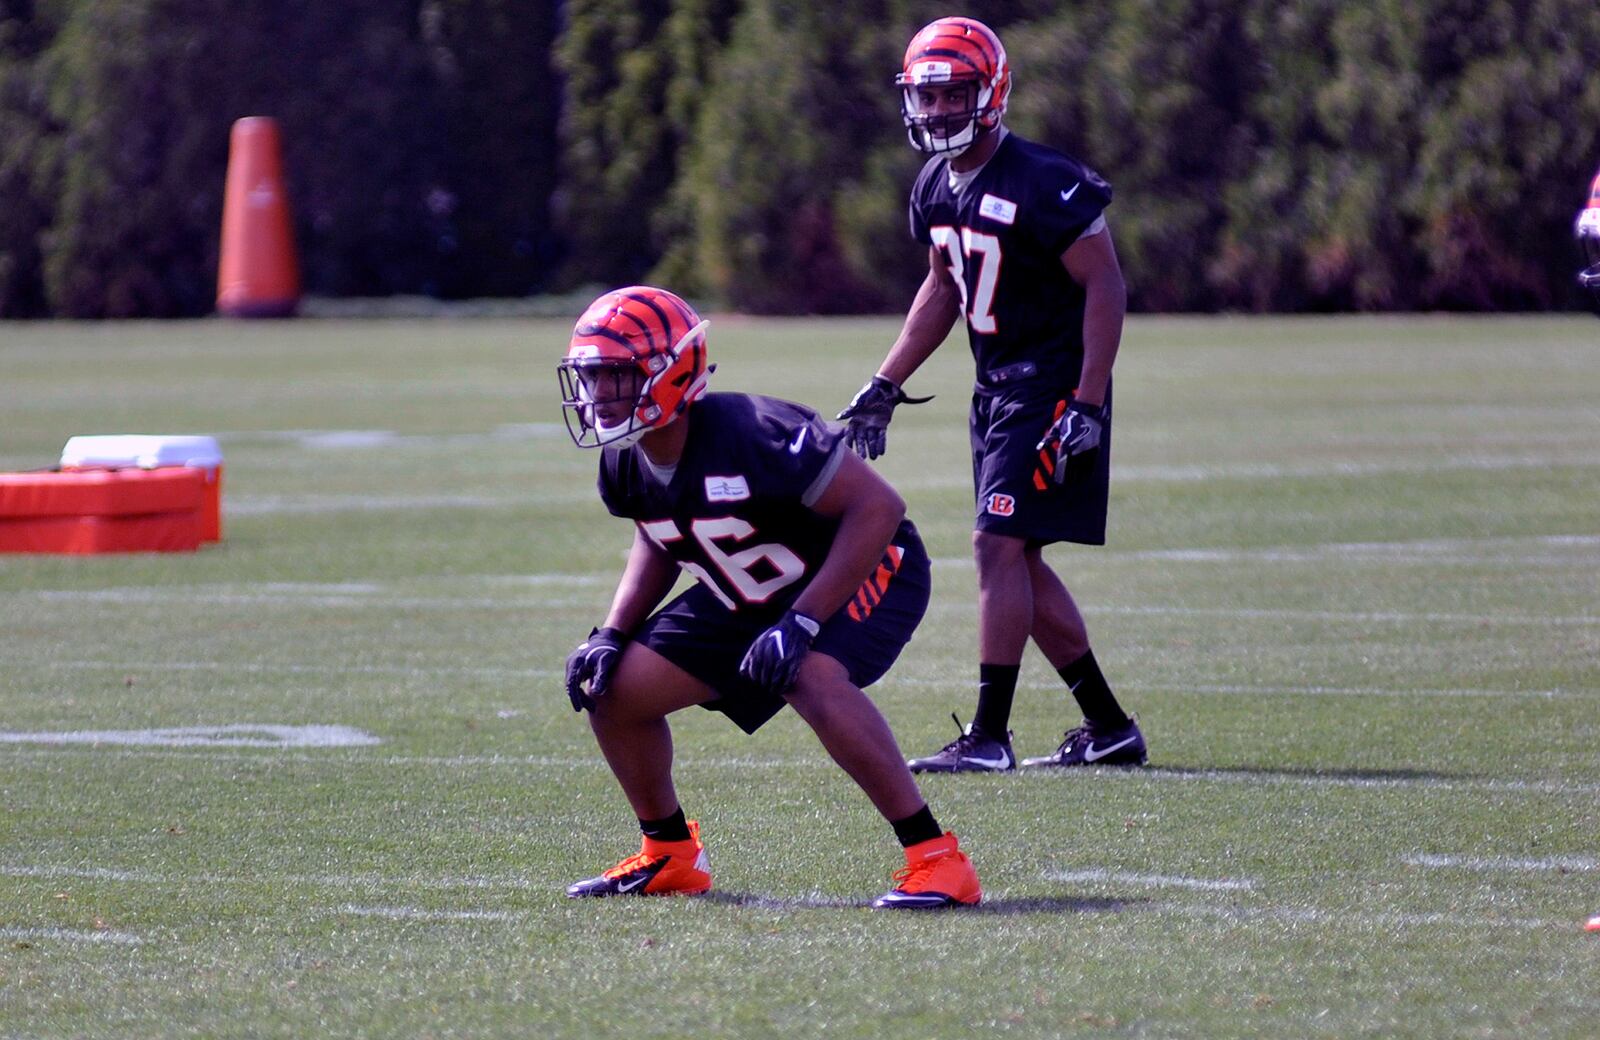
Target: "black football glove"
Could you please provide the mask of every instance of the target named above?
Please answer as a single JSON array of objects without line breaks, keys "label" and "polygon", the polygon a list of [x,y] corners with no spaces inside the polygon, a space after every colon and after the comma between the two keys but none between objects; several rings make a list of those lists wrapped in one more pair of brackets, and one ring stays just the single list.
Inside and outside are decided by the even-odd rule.
[{"label": "black football glove", "polygon": [[1105,416],[1104,408],[1075,400],[1070,402],[1062,415],[1036,446],[1036,450],[1042,451],[1053,444],[1055,453],[1053,479],[1057,485],[1066,483],[1070,475],[1076,477],[1092,465],[1101,443]]},{"label": "black football glove", "polygon": [[793,686],[797,678],[800,664],[820,630],[820,622],[791,609],[779,622],[766,630],[751,644],[740,665],[740,674],[771,693],[781,694]]},{"label": "black football glove", "polygon": [[[616,628],[598,628],[568,656],[566,663],[566,690],[575,712],[595,708],[594,698],[605,694],[628,639],[627,634]],[[588,684],[586,692],[584,686],[586,680]]]},{"label": "black football glove", "polygon": [[900,387],[884,377],[875,375],[854,397],[848,406],[835,418],[848,421],[845,439],[850,448],[864,459],[875,459],[886,451],[886,431],[895,407],[900,403],[919,404],[931,400],[933,396],[918,398],[908,397]]}]

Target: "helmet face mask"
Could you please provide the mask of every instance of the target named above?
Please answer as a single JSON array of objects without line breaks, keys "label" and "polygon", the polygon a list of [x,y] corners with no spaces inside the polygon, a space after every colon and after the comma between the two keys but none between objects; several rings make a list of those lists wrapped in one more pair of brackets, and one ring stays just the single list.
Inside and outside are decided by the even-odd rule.
[{"label": "helmet face mask", "polygon": [[558,366],[564,417],[572,441],[580,447],[626,446],[676,420],[705,389],[713,367],[707,363],[705,323],[684,300],[664,290],[639,285],[605,294],[592,303],[577,323],[567,354]]},{"label": "helmet face mask", "polygon": [[923,152],[959,154],[975,142],[980,133],[979,118],[987,102],[988,88],[982,88],[974,78],[904,87],[902,102],[903,117],[914,146]]},{"label": "helmet face mask", "polygon": [[599,446],[620,441],[630,443],[649,429],[649,404],[641,417],[641,389],[645,380],[637,363],[608,361],[597,359],[566,359],[558,368],[563,394],[564,413],[570,435],[579,446]]},{"label": "helmet face mask", "polygon": [[[939,18],[915,34],[905,53],[902,68],[895,81],[902,91],[902,116],[911,145],[921,152],[960,155],[985,134],[999,128],[1007,104],[1011,82],[1007,57],[998,37],[986,25],[966,17]],[[965,95],[958,100],[954,87],[960,87]]]}]

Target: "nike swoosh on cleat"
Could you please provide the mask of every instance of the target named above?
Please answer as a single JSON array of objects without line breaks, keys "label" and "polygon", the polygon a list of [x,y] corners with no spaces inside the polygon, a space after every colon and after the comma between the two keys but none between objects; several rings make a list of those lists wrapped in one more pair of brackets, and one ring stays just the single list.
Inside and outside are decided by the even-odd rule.
[{"label": "nike swoosh on cleat", "polygon": [[962,763],[968,763],[983,768],[1001,770],[1007,768],[1011,763],[1011,759],[1003,754],[1000,758],[994,759],[979,758],[974,756],[965,756],[957,760]]},{"label": "nike swoosh on cleat", "polygon": [[1096,749],[1092,741],[1084,748],[1084,762],[1092,763],[1136,741],[1138,737],[1130,737],[1103,749]]},{"label": "nike swoosh on cleat", "polygon": [[876,901],[878,906],[885,907],[935,908],[950,905],[955,905],[956,901],[946,895],[935,893],[916,894],[897,892],[892,892]]},{"label": "nike swoosh on cleat", "polygon": [[645,884],[650,880],[650,876],[638,876],[626,882],[619,882],[617,888],[618,894],[626,894]]}]

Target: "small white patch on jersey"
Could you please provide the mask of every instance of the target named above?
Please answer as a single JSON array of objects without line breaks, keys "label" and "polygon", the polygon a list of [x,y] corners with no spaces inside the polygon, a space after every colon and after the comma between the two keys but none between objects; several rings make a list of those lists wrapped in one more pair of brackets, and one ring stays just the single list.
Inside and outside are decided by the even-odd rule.
[{"label": "small white patch on jersey", "polygon": [[1013,224],[1017,214],[1017,206],[1015,202],[998,197],[991,194],[985,194],[980,201],[979,215],[988,219],[1007,225]]},{"label": "small white patch on jersey", "polygon": [[705,494],[708,502],[732,502],[750,499],[750,491],[746,478],[740,474],[733,476],[706,476],[705,481]]},{"label": "small white patch on jersey", "polygon": [[1576,232],[1580,235],[1600,237],[1600,208],[1586,208],[1580,213],[1576,223]]}]

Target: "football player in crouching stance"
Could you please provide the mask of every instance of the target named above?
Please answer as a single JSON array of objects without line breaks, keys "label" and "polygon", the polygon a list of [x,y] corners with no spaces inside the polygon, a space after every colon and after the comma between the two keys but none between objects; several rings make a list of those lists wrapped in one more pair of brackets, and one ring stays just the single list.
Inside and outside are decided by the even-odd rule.
[{"label": "football player in crouching stance", "polygon": [[[656,287],[630,287],[603,294],[579,319],[559,370],[568,429],[579,447],[601,447],[598,488],[608,511],[636,523],[633,544],[608,614],[566,661],[566,687],[575,711],[588,710],[591,728],[641,826],[641,850],[598,876],[569,886],[569,897],[704,893],[713,882],[697,822],[686,819],[672,777],[673,742],[666,716],[692,705],[720,712],[749,734],[790,704],[891,825],[904,850],[906,864],[875,908],[932,908],[980,902],[980,881],[954,835],[941,830],[919,790],[883,717],[862,690],[887,672],[924,614],[930,591],[929,559],[899,495],[848,449],[841,436],[808,407],[763,396],[707,392],[706,322],[680,297]],[[658,610],[682,569],[698,581]]]}]

